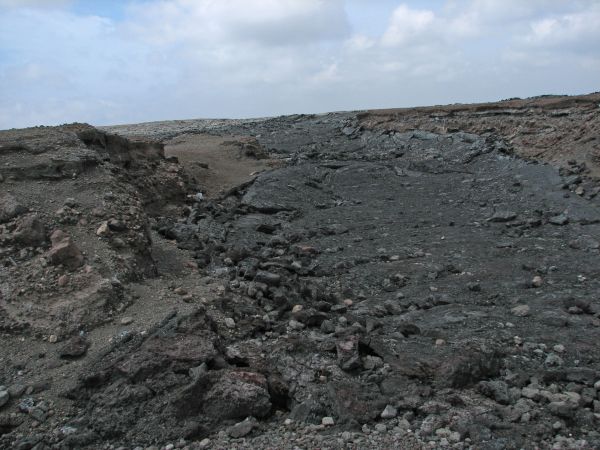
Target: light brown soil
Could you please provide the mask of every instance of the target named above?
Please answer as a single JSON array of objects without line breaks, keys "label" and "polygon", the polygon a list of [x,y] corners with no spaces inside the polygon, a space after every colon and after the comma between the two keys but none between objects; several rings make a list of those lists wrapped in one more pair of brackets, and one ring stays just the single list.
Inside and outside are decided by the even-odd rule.
[{"label": "light brown soil", "polygon": [[203,194],[209,198],[213,198],[235,186],[242,184],[250,180],[260,172],[271,169],[282,163],[272,159],[258,159],[247,157],[235,143],[241,138],[231,137],[212,136],[207,134],[186,134],[170,140],[165,147],[166,157],[175,156],[194,178],[199,181]]}]

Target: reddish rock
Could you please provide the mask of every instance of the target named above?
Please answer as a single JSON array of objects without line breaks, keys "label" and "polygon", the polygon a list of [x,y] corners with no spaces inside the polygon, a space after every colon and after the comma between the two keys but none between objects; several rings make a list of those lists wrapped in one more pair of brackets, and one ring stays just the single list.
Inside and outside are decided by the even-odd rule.
[{"label": "reddish rock", "polygon": [[48,258],[51,264],[58,265],[62,265],[66,267],[70,270],[74,270],[82,266],[84,262],[84,258],[80,250],[72,241],[70,237],[61,230],[55,230],[51,237],[52,246],[48,253]]},{"label": "reddish rock", "polygon": [[271,412],[271,402],[266,379],[262,374],[250,372],[243,372],[229,371],[224,373],[206,394],[203,400],[203,408],[205,413],[213,417],[218,417],[224,419],[233,419],[251,416],[264,417]]}]

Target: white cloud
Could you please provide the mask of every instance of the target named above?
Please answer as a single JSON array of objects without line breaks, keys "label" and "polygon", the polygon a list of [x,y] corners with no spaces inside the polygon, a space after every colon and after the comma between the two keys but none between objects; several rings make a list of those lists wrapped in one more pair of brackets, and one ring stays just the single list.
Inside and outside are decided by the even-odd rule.
[{"label": "white cloud", "polygon": [[[236,117],[437,103],[477,101],[540,94],[550,91],[572,93],[596,90],[600,72],[599,2],[590,0],[446,0],[442,7],[413,7],[422,3],[409,0],[382,14],[360,16],[361,0],[352,0],[353,8],[345,8],[350,0],[136,0],[127,8],[123,19],[77,14],[73,8],[37,8],[42,4],[65,5],[64,1],[0,0],[0,7],[19,3],[27,8],[4,8],[0,17],[0,128],[85,120],[96,124],[196,117]],[[386,2],[368,4],[371,12]],[[378,24],[364,22],[377,18]]]},{"label": "white cloud", "polygon": [[584,8],[586,1],[588,4],[595,0],[573,0],[567,1],[559,0],[452,0],[447,2],[446,9],[448,15],[457,16],[463,14],[470,16],[473,20],[485,25],[497,27],[538,17],[549,12],[553,13]]},{"label": "white cloud", "polygon": [[346,50],[353,51],[367,51],[373,48],[376,44],[376,40],[367,36],[359,34],[354,35],[345,42],[345,46]]},{"label": "white cloud", "polygon": [[394,11],[390,20],[389,26],[382,38],[383,44],[391,46],[400,45],[406,45],[415,41],[419,41],[423,35],[431,33],[435,20],[435,14],[429,10],[414,10],[405,5],[400,5]]},{"label": "white cloud", "polygon": [[162,0],[151,4],[141,3],[130,10],[137,20],[132,25],[136,32],[152,42],[164,43],[193,43],[204,46],[216,43],[220,44],[233,43],[251,43],[273,46],[291,44],[301,44],[330,39],[336,39],[346,36],[350,31],[341,0],[219,0],[178,0],[166,1]]},{"label": "white cloud", "polygon": [[33,7],[38,8],[50,8],[63,7],[71,3],[73,0],[0,0],[0,8],[29,8]]},{"label": "white cloud", "polygon": [[3,58],[0,62],[0,109],[6,119],[0,125],[9,126],[39,124],[36,120],[46,115],[49,123],[73,121],[108,121],[119,120],[114,108],[105,108],[106,100],[121,102],[120,110],[134,108],[127,104],[128,100],[144,94],[156,86],[173,80],[169,67],[149,63],[151,49],[140,43],[127,41],[112,20],[93,16],[81,16],[61,10],[15,9],[0,15],[0,39]]},{"label": "white cloud", "polygon": [[343,80],[343,79],[339,71],[339,67],[337,63],[333,63],[328,66],[311,77],[311,82],[317,84],[334,82],[338,82]]},{"label": "white cloud", "polygon": [[600,3],[582,12],[553,16],[533,21],[530,26],[530,31],[523,39],[524,42],[533,46],[546,47],[555,47],[566,46],[583,51],[593,50],[597,55],[600,53]]},{"label": "white cloud", "polygon": [[481,31],[481,25],[479,21],[479,15],[477,11],[463,8],[455,14],[449,13],[445,15],[437,14],[433,10],[419,9],[413,9],[402,3],[393,11],[388,26],[381,39],[381,43],[385,46],[395,47],[422,46],[428,46],[432,44],[441,44],[456,48],[466,39],[470,39],[477,36]]}]

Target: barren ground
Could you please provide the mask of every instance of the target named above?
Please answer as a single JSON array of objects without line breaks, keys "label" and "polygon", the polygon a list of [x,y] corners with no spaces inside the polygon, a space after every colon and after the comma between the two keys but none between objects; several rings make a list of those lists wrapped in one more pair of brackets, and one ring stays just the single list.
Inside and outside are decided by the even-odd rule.
[{"label": "barren ground", "polygon": [[191,120],[115,126],[98,130],[82,124],[0,131],[0,392],[0,448],[36,449],[99,448],[311,448],[533,448],[600,448],[600,353],[599,256],[600,94],[578,97],[546,97],[487,104],[291,116],[249,120]]}]

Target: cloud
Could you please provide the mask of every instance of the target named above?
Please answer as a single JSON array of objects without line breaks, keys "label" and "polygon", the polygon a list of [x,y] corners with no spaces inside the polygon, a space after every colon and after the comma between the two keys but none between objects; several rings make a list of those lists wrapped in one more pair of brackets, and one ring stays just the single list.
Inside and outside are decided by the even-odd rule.
[{"label": "cloud", "polygon": [[434,13],[429,10],[417,10],[411,9],[405,5],[400,5],[394,11],[391,18],[389,26],[383,36],[382,41],[384,45],[392,46],[409,44],[420,39],[425,34],[430,34],[436,19]]},{"label": "cloud", "polygon": [[[128,41],[112,20],[94,16],[81,16],[63,10],[14,9],[0,15],[0,52],[2,56],[0,63],[0,111],[5,120],[0,125],[8,126],[79,121],[107,121],[118,120],[115,111],[132,107],[126,104],[131,99],[144,94],[159,85],[169,83],[173,74],[168,67],[150,62],[152,49],[139,42]],[[120,108],[107,108],[107,100],[121,102]],[[49,121],[34,122],[46,114]]]},{"label": "cloud", "polygon": [[174,0],[135,5],[130,10],[130,20],[122,26],[130,38],[150,45],[166,65],[180,68],[174,94],[183,97],[198,96],[201,89],[232,93],[244,88],[257,92],[264,86],[277,86],[283,93],[289,86],[314,85],[315,80],[333,80],[334,52],[352,33],[344,7],[344,2],[340,0],[226,0],[222,1],[204,0]]},{"label": "cloud", "polygon": [[[479,101],[552,92],[575,93],[596,90],[600,78],[599,5],[597,1],[527,0],[447,0],[442,3],[406,1],[385,10],[385,2],[367,3],[357,0],[132,0],[117,18],[86,14],[79,7],[37,8],[41,3],[66,6],[62,1],[26,1],[26,8],[5,8],[0,15],[0,128],[85,120],[97,124],[198,117],[243,117],[453,102]],[[18,3],[0,0],[0,7]]]},{"label": "cloud", "polygon": [[64,7],[72,3],[72,0],[0,0],[0,8],[51,8]]},{"label": "cloud", "polygon": [[343,0],[223,0],[219,1],[207,0],[173,0],[171,1],[160,1],[150,4],[142,3],[131,8],[131,13],[137,18],[132,26],[139,35],[150,41],[163,44],[176,43],[193,43],[205,46],[216,43],[223,45],[228,43],[276,46],[295,44],[302,44],[345,37],[349,34],[350,28],[345,14]]},{"label": "cloud", "polygon": [[597,4],[584,11],[548,17],[532,21],[530,25],[530,31],[522,39],[523,43],[536,47],[556,48],[567,47],[579,51],[592,51],[597,54],[600,47],[600,4]]},{"label": "cloud", "polygon": [[[585,73],[597,74],[600,67],[600,29],[597,24],[600,23],[600,4],[593,2],[573,2],[570,8],[552,11],[542,15],[535,15],[530,17],[523,23],[519,33],[514,33],[513,37],[502,56],[503,60],[508,64],[518,67],[524,68],[528,67],[551,70],[560,73],[564,71],[566,79],[572,80]],[[592,88],[597,91],[597,85]]]},{"label": "cloud", "polygon": [[[442,50],[440,46],[444,46],[457,48],[467,39],[476,38],[480,31],[480,25],[478,21],[478,15],[476,11],[462,8],[457,14],[449,14],[443,15],[427,9],[413,9],[402,3],[392,13],[388,26],[380,40],[383,46],[396,47],[407,47],[420,46],[422,51]],[[432,44],[438,47],[432,48]]]}]

